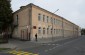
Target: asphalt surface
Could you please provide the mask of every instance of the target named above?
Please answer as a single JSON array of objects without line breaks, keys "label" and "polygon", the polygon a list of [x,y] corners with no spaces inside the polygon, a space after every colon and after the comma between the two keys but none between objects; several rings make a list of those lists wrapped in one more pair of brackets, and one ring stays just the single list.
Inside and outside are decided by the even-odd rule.
[{"label": "asphalt surface", "polygon": [[[40,45],[40,46],[37,46],[38,47],[26,48],[26,49],[21,49],[21,51],[25,51],[25,52],[32,52],[32,53],[36,53],[40,55],[85,55],[85,36],[82,36],[82,37],[77,37],[77,38],[70,38],[70,39],[61,40],[61,41],[53,42],[53,43],[45,43]],[[0,53],[0,55],[10,55],[10,54],[6,54],[6,53]],[[12,54],[11,55],[12,55]]]}]

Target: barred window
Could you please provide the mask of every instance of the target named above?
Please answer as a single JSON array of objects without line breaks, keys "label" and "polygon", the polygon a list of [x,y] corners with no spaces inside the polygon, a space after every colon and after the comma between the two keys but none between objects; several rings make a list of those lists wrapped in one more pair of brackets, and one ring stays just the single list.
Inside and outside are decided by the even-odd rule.
[{"label": "barred window", "polygon": [[38,30],[38,34],[41,34],[41,27],[39,27]]}]

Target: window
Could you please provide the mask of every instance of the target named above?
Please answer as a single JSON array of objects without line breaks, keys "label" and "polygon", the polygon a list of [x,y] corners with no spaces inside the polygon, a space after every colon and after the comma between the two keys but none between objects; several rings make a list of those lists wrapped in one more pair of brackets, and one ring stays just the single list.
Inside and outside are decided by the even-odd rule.
[{"label": "window", "polygon": [[49,21],[51,24],[51,18],[50,16]]},{"label": "window", "polygon": [[16,15],[16,23],[18,26],[18,15]]},{"label": "window", "polygon": [[52,33],[52,28],[51,30],[51,35]]},{"label": "window", "polygon": [[45,22],[47,22],[47,17],[45,15]]},{"label": "window", "polygon": [[18,14],[16,17],[18,21]]},{"label": "window", "polygon": [[57,34],[59,34],[59,29],[57,29]]},{"label": "window", "polygon": [[47,24],[48,22],[48,15],[47,17]]},{"label": "window", "polygon": [[59,29],[59,33],[61,33],[61,29]]},{"label": "window", "polygon": [[58,21],[58,25],[61,26],[62,26],[62,23],[59,19]]},{"label": "window", "polygon": [[52,16],[51,18],[51,24],[53,21]]},{"label": "window", "polygon": [[55,28],[54,30],[54,35],[55,33]]},{"label": "window", "polygon": [[57,35],[58,31],[56,28],[56,33]]},{"label": "window", "polygon": [[43,28],[43,34],[45,34],[45,28]]},{"label": "window", "polygon": [[47,28],[47,34],[49,34],[49,28]]},{"label": "window", "polygon": [[54,19],[54,25],[55,23],[55,17]]},{"label": "window", "polygon": [[57,24],[57,18],[55,23]]},{"label": "window", "polygon": [[52,22],[54,25],[54,19],[53,17]]},{"label": "window", "polygon": [[45,20],[45,15],[43,15],[43,23]]},{"label": "window", "polygon": [[38,14],[38,20],[41,21],[41,14]]},{"label": "window", "polygon": [[39,27],[38,30],[38,34],[41,34],[41,27]]}]

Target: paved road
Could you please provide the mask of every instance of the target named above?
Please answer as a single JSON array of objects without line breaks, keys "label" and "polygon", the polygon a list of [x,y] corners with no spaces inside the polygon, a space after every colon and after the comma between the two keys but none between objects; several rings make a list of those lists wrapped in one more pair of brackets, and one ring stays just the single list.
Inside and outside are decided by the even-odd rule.
[{"label": "paved road", "polygon": [[[64,40],[51,43],[43,44],[42,44],[39,46],[31,48],[28,48],[16,51],[19,53],[19,52],[22,53],[29,52],[27,54],[31,55],[29,53],[33,54],[34,55],[85,55],[85,36],[83,36],[81,37],[69,39]],[[25,52],[20,52],[20,51],[24,51]],[[11,53],[11,55],[13,54],[14,53]],[[17,55],[15,52],[14,54]],[[3,54],[4,55],[5,55],[5,53]],[[2,53],[0,54],[1,55]],[[6,55],[7,55],[7,54],[6,54]],[[8,55],[9,55],[9,54],[8,54]]]},{"label": "paved road", "polygon": [[85,55],[85,37],[83,36],[84,37],[75,38],[64,40],[52,43],[44,44],[41,45],[43,46],[39,46],[35,48],[34,46],[34,48],[24,49],[22,50],[27,51],[28,51],[36,53],[39,53],[41,55]]}]

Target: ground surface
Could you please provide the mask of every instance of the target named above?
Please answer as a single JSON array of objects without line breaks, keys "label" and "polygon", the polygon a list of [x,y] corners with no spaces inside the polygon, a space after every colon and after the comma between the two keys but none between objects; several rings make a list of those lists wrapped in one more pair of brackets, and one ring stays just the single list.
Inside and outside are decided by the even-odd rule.
[{"label": "ground surface", "polygon": [[80,37],[76,38],[67,39],[59,41],[58,41],[51,43],[44,43],[38,46],[29,48],[26,48],[18,50],[14,50],[5,52],[1,52],[0,55],[23,55],[21,54],[26,55],[85,55],[85,36]]}]

